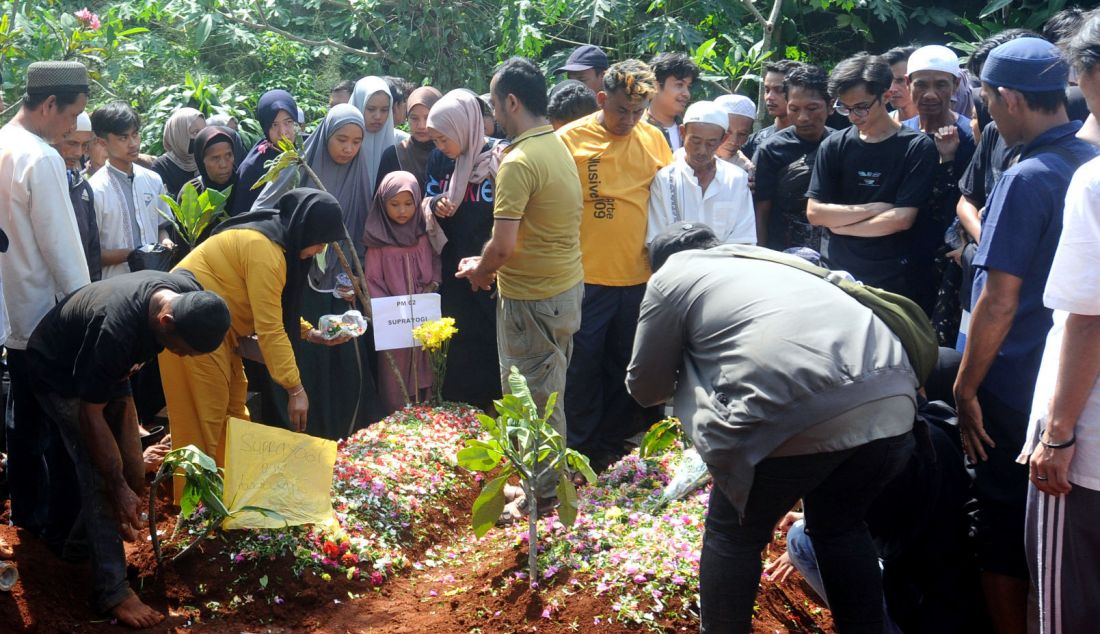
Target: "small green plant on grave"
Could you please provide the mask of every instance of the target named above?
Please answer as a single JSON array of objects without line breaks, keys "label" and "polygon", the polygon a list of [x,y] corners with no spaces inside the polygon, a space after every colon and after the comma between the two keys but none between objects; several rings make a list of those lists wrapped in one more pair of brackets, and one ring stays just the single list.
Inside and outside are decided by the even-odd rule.
[{"label": "small green plant on grave", "polygon": [[653,424],[644,436],[639,448],[639,454],[641,458],[652,457],[664,452],[678,440],[683,440],[687,445],[687,440],[683,433],[679,419],[672,417],[668,417]]},{"label": "small green plant on grave", "polygon": [[200,531],[200,536],[173,557],[173,561],[187,552],[229,514],[222,500],[224,482],[219,469],[212,458],[192,444],[172,450],[167,453],[152,482],[149,495],[149,526],[151,539],[158,565],[163,561],[156,526],[155,502],[158,486],[162,480],[170,480],[178,472],[184,477],[184,484],[179,504],[180,510],[173,539],[185,519],[193,515],[201,502],[209,511],[206,528]]},{"label": "small green plant on grave", "polygon": [[208,227],[218,222],[226,217],[225,206],[232,189],[231,186],[223,191],[207,188],[202,193],[198,193],[193,183],[189,182],[182,187],[179,201],[167,195],[161,195],[161,199],[170,207],[171,214],[160,211],[161,215],[175,225],[182,240],[192,249],[196,246],[199,238]]},{"label": "small green plant on grave", "polygon": [[[185,519],[194,515],[200,504],[206,509],[203,526],[197,532],[198,536],[173,556],[172,561],[178,560],[221,524],[230,514],[222,501],[224,486],[222,471],[213,459],[193,444],[171,450],[167,453],[150,486],[148,512],[150,536],[158,566],[162,563],[162,554],[156,528],[156,493],[162,481],[171,479],[177,473],[185,479],[179,503],[180,512],[172,537],[176,536]],[[277,518],[283,517],[270,509],[248,506],[241,509],[254,511]]]},{"label": "small green plant on grave", "polygon": [[557,392],[550,395],[540,416],[524,376],[513,366],[507,379],[510,392],[494,403],[498,415],[496,420],[482,413],[477,417],[489,439],[469,439],[457,455],[457,464],[472,471],[486,473],[499,469],[496,476],[485,485],[473,505],[472,524],[475,535],[481,538],[494,526],[505,505],[504,487],[510,478],[518,476],[528,507],[529,580],[532,585],[537,582],[537,537],[538,503],[536,483],[551,473],[557,473],[558,518],[563,524],[569,526],[575,521],[578,509],[576,490],[569,473],[578,472],[591,484],[596,478],[585,456],[566,447],[565,439],[550,426],[549,419],[557,401]]}]

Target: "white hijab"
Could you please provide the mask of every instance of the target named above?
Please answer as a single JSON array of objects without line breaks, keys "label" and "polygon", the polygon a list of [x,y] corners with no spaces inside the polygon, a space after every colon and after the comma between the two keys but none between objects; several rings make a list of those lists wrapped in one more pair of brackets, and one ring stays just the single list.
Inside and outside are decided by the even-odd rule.
[{"label": "white hijab", "polygon": [[361,160],[365,160],[370,178],[368,188],[373,191],[374,185],[377,181],[378,170],[383,152],[395,144],[393,113],[393,106],[394,100],[387,83],[378,76],[366,76],[356,82],[351,98],[350,103],[365,115],[364,111],[369,98],[379,92],[385,93],[390,99],[390,106],[387,119],[381,130],[376,133],[366,132],[360,152]]}]

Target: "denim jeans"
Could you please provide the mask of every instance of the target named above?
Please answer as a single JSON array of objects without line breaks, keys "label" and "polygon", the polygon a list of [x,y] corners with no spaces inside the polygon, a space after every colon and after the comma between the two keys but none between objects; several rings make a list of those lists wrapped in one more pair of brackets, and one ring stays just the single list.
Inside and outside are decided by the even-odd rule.
[{"label": "denim jeans", "polygon": [[[828,604],[816,555],[811,539],[806,533],[804,520],[798,520],[789,528],[786,539],[787,553],[793,566],[803,577],[821,600]],[[885,634],[902,634],[900,630],[889,616],[888,610],[884,601],[885,625]]]},{"label": "denim jeans", "polygon": [[[81,432],[79,417],[79,400],[39,391],[36,395],[45,414],[56,424],[75,467],[82,503],[75,530],[83,530],[88,542],[93,573],[93,605],[97,610],[107,611],[122,602],[131,594],[127,579],[125,554],[113,503],[106,483],[93,464]],[[133,487],[144,479],[140,469],[141,448],[136,425],[136,413],[128,417],[123,402],[117,401],[109,404],[104,410],[104,415],[123,456],[123,467],[127,482]]]},{"label": "denim jeans", "polygon": [[807,530],[813,539],[825,589],[838,633],[882,634],[884,625],[882,582],[877,553],[863,518],[878,493],[903,469],[915,445],[911,431],[898,436],[877,440],[844,451],[766,459],[757,465],[743,518],[717,486],[712,489],[706,523],[700,567],[701,627],[703,633],[750,633],[753,608],[761,573],[761,553],[771,539],[776,522],[801,498],[804,502]]}]

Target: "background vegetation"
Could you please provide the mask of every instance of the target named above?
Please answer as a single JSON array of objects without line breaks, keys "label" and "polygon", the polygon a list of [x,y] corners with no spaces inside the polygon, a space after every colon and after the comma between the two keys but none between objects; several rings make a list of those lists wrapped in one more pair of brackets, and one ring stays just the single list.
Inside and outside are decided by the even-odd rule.
[{"label": "background vegetation", "polygon": [[293,93],[311,121],[324,116],[329,88],[340,80],[372,74],[390,74],[448,89],[464,85],[484,92],[494,64],[513,54],[530,56],[548,69],[556,68],[579,42],[600,44],[613,59],[646,58],[664,50],[692,53],[707,73],[698,96],[736,89],[755,96],[760,64],[768,55],[809,60],[827,66],[858,50],[880,51],[908,42],[968,43],[1005,26],[1037,26],[1066,4],[1066,0],[932,0],[918,3],[895,0],[463,0],[104,0],[38,0],[27,2],[0,1],[0,56],[7,120],[21,95],[26,65],[37,60],[69,58],[87,63],[95,81],[90,107],[116,98],[131,101],[144,118],[145,151],[158,153],[163,122],[174,108],[188,104],[208,114],[229,113],[241,119],[245,135],[254,138],[260,133],[250,113],[261,92],[278,86]]}]

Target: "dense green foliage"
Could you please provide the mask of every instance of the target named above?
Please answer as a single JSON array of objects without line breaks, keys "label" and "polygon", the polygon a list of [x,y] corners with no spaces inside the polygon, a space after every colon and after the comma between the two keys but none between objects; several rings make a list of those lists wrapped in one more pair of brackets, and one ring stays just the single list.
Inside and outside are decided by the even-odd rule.
[{"label": "dense green foliage", "polygon": [[699,95],[736,87],[753,94],[760,62],[770,55],[811,60],[826,65],[860,49],[880,50],[910,41],[971,41],[1006,25],[1035,27],[1065,4],[1065,0],[934,0],[920,3],[897,0],[782,0],[767,51],[763,21],[772,13],[772,0],[345,0],[103,0],[78,18],[87,0],[40,0],[20,2],[0,1],[0,55],[5,101],[12,105],[18,99],[26,65],[35,60],[69,58],[87,62],[96,81],[91,106],[116,98],[130,100],[144,116],[143,134],[147,151],[159,152],[162,124],[173,109],[186,103],[208,114],[225,112],[241,118],[246,138],[260,133],[250,115],[256,99],[264,90],[277,87],[291,90],[311,121],[323,116],[330,87],[340,80],[371,74],[392,74],[447,89],[464,85],[483,92],[494,64],[515,53],[530,56],[552,70],[577,43],[592,42],[605,47],[612,58],[647,57],[664,50],[690,51],[706,70],[707,83],[698,87]]}]

